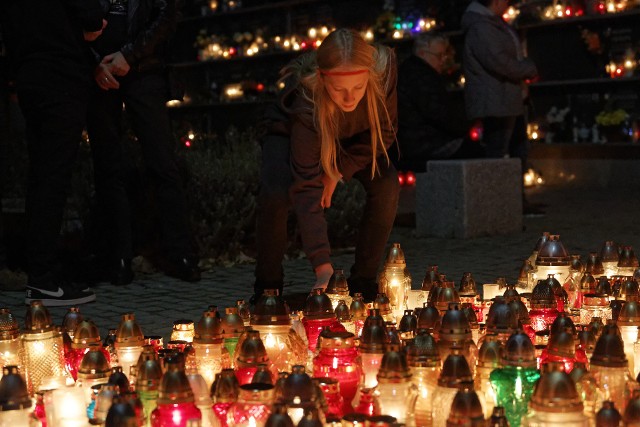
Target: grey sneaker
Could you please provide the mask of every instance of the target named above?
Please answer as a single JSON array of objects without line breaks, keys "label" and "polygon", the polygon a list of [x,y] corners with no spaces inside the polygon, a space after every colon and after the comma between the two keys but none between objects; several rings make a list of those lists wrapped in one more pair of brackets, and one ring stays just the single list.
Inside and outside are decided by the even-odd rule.
[{"label": "grey sneaker", "polygon": [[26,291],[25,304],[28,305],[34,300],[38,300],[42,301],[43,305],[52,307],[84,304],[90,302],[95,301],[96,297],[95,293],[89,288],[79,289],[68,283],[59,282],[55,282],[48,286],[44,287],[40,285],[26,285]]}]

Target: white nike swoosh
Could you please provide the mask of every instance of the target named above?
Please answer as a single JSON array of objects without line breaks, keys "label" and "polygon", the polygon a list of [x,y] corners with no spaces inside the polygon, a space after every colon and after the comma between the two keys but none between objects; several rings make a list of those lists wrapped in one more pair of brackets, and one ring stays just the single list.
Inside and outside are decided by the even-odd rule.
[{"label": "white nike swoosh", "polygon": [[62,288],[58,287],[58,290],[55,292],[39,289],[38,290],[42,293],[49,296],[56,297],[62,297],[64,294],[64,290],[63,292]]}]

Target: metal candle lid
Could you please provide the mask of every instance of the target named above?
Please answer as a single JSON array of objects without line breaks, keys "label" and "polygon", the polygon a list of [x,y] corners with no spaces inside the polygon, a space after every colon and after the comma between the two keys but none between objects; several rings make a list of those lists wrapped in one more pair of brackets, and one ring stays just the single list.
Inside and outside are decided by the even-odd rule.
[{"label": "metal candle lid", "polygon": [[83,357],[80,365],[78,369],[78,379],[99,379],[101,378],[108,379],[111,372],[111,368],[109,362],[101,349],[90,349]]},{"label": "metal candle lid", "polygon": [[453,388],[459,388],[462,384],[473,382],[473,376],[466,358],[462,355],[460,346],[455,345],[451,347],[451,352],[444,361],[443,366],[438,379],[438,385],[442,387]]},{"label": "metal candle lid", "polygon": [[567,312],[560,312],[557,316],[552,323],[550,327],[550,334],[554,334],[554,333],[563,331],[568,330],[571,335],[575,337],[576,331],[576,327],[573,321],[570,316]]},{"label": "metal candle lid", "polygon": [[636,426],[640,421],[640,390],[634,390],[631,398],[627,405],[623,415],[623,425],[631,427],[632,426]]},{"label": "metal candle lid", "polygon": [[604,274],[604,268],[601,260],[599,256],[596,252],[590,252],[587,261],[585,268],[585,273],[588,272],[594,276],[594,277],[598,277]]},{"label": "metal candle lid", "polygon": [[136,391],[154,391],[158,389],[163,373],[159,360],[150,358],[145,360],[137,365],[136,381],[135,385]]},{"label": "metal candle lid", "polygon": [[599,254],[602,262],[618,262],[619,258],[619,246],[613,241],[605,241],[602,246]]},{"label": "metal candle lid", "polygon": [[303,365],[294,365],[291,372],[284,381],[283,386],[282,403],[298,405],[307,402],[311,402],[316,400],[316,388],[310,376],[306,373]]},{"label": "metal candle lid", "polygon": [[237,307],[226,307],[225,310],[225,316],[222,317],[221,324],[221,332],[223,337],[226,338],[238,337],[244,330],[244,323],[242,317],[238,313]]},{"label": "metal candle lid", "polygon": [[79,307],[70,307],[66,314],[64,315],[62,324],[63,328],[67,333],[73,337],[73,335],[78,324],[83,320],[83,316],[80,312]]},{"label": "metal candle lid", "polygon": [[406,268],[406,262],[404,253],[399,243],[393,243],[389,250],[385,263],[385,267],[390,266],[395,267]]},{"label": "metal candle lid", "polygon": [[624,345],[618,329],[615,323],[609,323],[604,327],[600,336],[597,341],[591,360],[592,365],[607,367],[627,367],[628,363],[624,350]]},{"label": "metal candle lid", "polygon": [[237,359],[238,363],[249,365],[256,365],[262,363],[267,363],[269,360],[267,352],[263,342],[260,337],[259,331],[255,330],[248,330],[246,333],[247,335],[245,339],[241,344]]},{"label": "metal candle lid", "polygon": [[144,345],[144,335],[141,328],[136,321],[134,313],[126,313],[121,316],[121,321],[117,330],[115,344],[116,347],[135,347]]},{"label": "metal candle lid", "polygon": [[418,328],[422,329],[434,330],[440,327],[440,313],[438,309],[433,305],[429,305],[425,302],[423,307],[418,318]]},{"label": "metal candle lid", "polygon": [[494,302],[491,306],[487,315],[486,328],[488,333],[494,333],[509,334],[516,330],[518,326],[518,319],[517,314],[511,309],[510,305],[506,302],[504,297],[498,297],[494,298]]},{"label": "metal candle lid", "polygon": [[[287,325],[291,324],[290,313],[289,307],[276,289],[266,289],[263,294],[258,300],[251,316],[250,325]],[[325,294],[330,306],[331,306],[331,302]]]},{"label": "metal candle lid", "polygon": [[239,394],[239,384],[235,372],[232,368],[224,368],[221,372],[216,374],[215,380],[212,386],[212,393],[215,403],[226,403],[235,402]]},{"label": "metal candle lid", "polygon": [[571,262],[571,258],[564,247],[561,241],[559,235],[550,235],[547,241],[542,244],[542,246],[538,252],[535,264],[541,266],[569,266]]},{"label": "metal candle lid", "polygon": [[345,296],[349,294],[348,282],[343,269],[335,269],[328,283],[325,293],[328,294],[343,295]]},{"label": "metal candle lid", "polygon": [[162,378],[158,392],[158,404],[174,404],[194,402],[194,395],[187,376],[184,369],[184,362],[182,354],[178,354],[166,359],[166,363],[167,369]]},{"label": "metal candle lid", "polygon": [[407,342],[405,350],[406,350],[408,364],[412,367],[431,367],[440,366],[440,361],[441,361],[436,341],[430,333],[424,329],[420,329],[414,339]]},{"label": "metal candle lid", "polygon": [[456,393],[451,406],[448,418],[446,423],[447,427],[452,426],[485,427],[484,413],[479,399],[477,394],[473,388],[473,383],[467,386],[464,386]]},{"label": "metal candle lid", "polygon": [[319,288],[314,288],[306,300],[303,312],[306,319],[313,320],[330,319],[336,317],[333,308],[330,298],[325,294],[323,289]]},{"label": "metal candle lid", "polygon": [[459,295],[469,297],[475,297],[478,293],[475,280],[474,279],[471,272],[464,272],[461,281],[459,285]]},{"label": "metal candle lid", "polygon": [[428,267],[422,283],[421,290],[426,291],[431,291],[434,286],[439,286],[439,274],[437,265],[432,265]]},{"label": "metal candle lid", "polygon": [[364,301],[363,297],[361,293],[355,293],[352,301],[350,307],[350,311],[352,315],[354,320],[364,320],[367,315],[367,307]]},{"label": "metal candle lid", "polygon": [[607,400],[602,403],[602,408],[597,412],[596,417],[596,427],[620,427],[623,418],[615,406],[613,401]]},{"label": "metal candle lid", "polygon": [[26,383],[22,376],[20,374],[17,366],[13,365],[7,365],[2,368],[2,378],[0,381],[0,412],[6,411],[26,409],[31,407],[32,402],[29,396]]},{"label": "metal candle lid", "polygon": [[550,355],[555,355],[555,356],[572,358],[575,357],[575,344],[573,336],[571,333],[565,330],[565,331],[554,332],[550,335],[549,342],[547,346],[547,349]]},{"label": "metal candle lid", "polygon": [[495,369],[501,367],[502,357],[503,359],[504,347],[496,334],[487,334],[478,352],[477,366],[480,367]]},{"label": "metal candle lid", "polygon": [[414,315],[412,310],[404,310],[404,314],[400,320],[399,325],[399,332],[416,332],[418,324],[417,317]]},{"label": "metal candle lid", "polygon": [[37,333],[48,332],[54,329],[54,326],[48,309],[44,306],[40,300],[33,300],[27,309],[25,320],[25,333]]},{"label": "metal candle lid", "polygon": [[451,341],[462,341],[471,337],[471,329],[469,321],[463,311],[461,311],[458,304],[451,304],[444,315],[438,332],[440,340]]},{"label": "metal candle lid", "polygon": [[396,383],[408,381],[412,376],[411,372],[408,365],[406,354],[401,350],[399,345],[390,345],[387,351],[383,356],[377,376],[378,382],[383,383]]},{"label": "metal candle lid", "polygon": [[557,304],[552,286],[548,281],[544,280],[539,280],[532,292],[531,301],[531,309],[543,309],[556,308]]},{"label": "metal candle lid", "polygon": [[339,301],[334,311],[337,319],[340,322],[348,322],[352,320],[350,312],[345,300],[339,300]]},{"label": "metal candle lid", "polygon": [[128,427],[138,427],[138,421],[135,409],[127,401],[124,397],[118,396],[117,395],[113,397],[113,401],[107,413],[105,425],[109,426]]},{"label": "metal candle lid", "polygon": [[543,412],[561,413],[572,412],[579,412],[583,411],[583,403],[570,376],[553,363],[547,364],[547,371],[543,372],[538,382],[536,383],[532,397],[529,404],[529,408]]},{"label": "metal candle lid", "polygon": [[634,252],[632,246],[623,246],[617,266],[625,268],[636,268],[640,266],[639,261]]},{"label": "metal candle lid", "polygon": [[81,349],[96,346],[101,346],[101,340],[99,330],[96,324],[92,320],[88,319],[79,322],[74,331],[71,346],[74,349]]},{"label": "metal candle lid", "polygon": [[217,314],[217,312],[212,310],[206,310],[202,315],[195,328],[193,342],[195,344],[217,344],[222,343],[223,339],[222,334],[222,320]]},{"label": "metal candle lid", "polygon": [[640,326],[640,302],[632,300],[625,302],[619,314],[617,322],[618,326]]},{"label": "metal candle lid", "polygon": [[518,331],[510,336],[505,345],[505,349],[503,354],[502,363],[505,366],[514,366],[526,368],[535,368],[537,365],[534,346],[528,335],[521,331]]}]

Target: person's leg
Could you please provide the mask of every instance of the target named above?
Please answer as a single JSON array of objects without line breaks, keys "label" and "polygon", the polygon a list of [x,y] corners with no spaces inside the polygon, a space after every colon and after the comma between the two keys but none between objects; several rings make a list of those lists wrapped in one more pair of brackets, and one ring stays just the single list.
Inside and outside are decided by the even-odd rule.
[{"label": "person's leg", "polygon": [[94,85],[89,102],[87,122],[94,168],[94,178],[97,201],[97,211],[93,218],[100,230],[98,240],[104,243],[95,242],[98,251],[100,256],[105,257],[111,282],[118,284],[130,283],[133,277],[130,267],[130,261],[133,256],[132,241],[131,215],[124,175],[124,159],[121,139],[122,135],[121,123],[122,117],[122,96],[119,90],[105,91]]},{"label": "person's leg", "polygon": [[349,280],[349,286],[351,293],[359,292],[363,294],[365,301],[371,301],[375,299],[378,290],[376,278],[388,239],[395,219],[399,197],[399,185],[397,171],[393,165],[388,165],[384,159],[378,162],[379,172],[372,180],[369,166],[354,175],[362,184],[366,192],[366,201],[361,222],[358,231],[354,264],[351,269]]},{"label": "person's leg", "polygon": [[282,263],[288,243],[287,222],[291,204],[289,192],[292,182],[289,158],[290,152],[290,142],[288,136],[266,135],[262,141],[262,160],[260,178],[260,187],[257,199],[256,235],[257,257],[256,262],[254,290],[255,297],[259,297],[265,289],[278,289],[282,294],[284,277]]},{"label": "person's leg", "polygon": [[516,116],[509,116],[507,117],[486,117],[482,119],[483,125],[483,134],[482,139],[485,146],[485,156],[488,158],[501,158],[507,156],[509,153],[509,144],[514,128]]},{"label": "person's leg", "polygon": [[171,134],[170,121],[166,108],[166,79],[162,73],[147,73],[143,74],[131,74],[123,81],[122,86],[127,113],[131,116],[133,129],[141,145],[143,158],[154,187],[155,200],[160,215],[164,254],[168,262],[166,273],[188,281],[196,281],[200,279],[200,273],[197,264],[197,256],[192,245],[185,190],[178,166],[175,150],[175,142]]},{"label": "person's leg", "polygon": [[64,209],[69,188],[72,171],[85,122],[87,95],[85,88],[81,85],[69,89],[40,87],[36,84],[24,85],[18,94],[21,108],[25,117],[27,132],[27,147],[30,162],[26,204],[27,226],[26,238],[28,265],[28,283],[25,302],[40,298],[45,305],[56,305],[79,304],[95,300],[95,293],[78,290],[64,284],[58,276],[59,268],[57,257],[57,250]]}]

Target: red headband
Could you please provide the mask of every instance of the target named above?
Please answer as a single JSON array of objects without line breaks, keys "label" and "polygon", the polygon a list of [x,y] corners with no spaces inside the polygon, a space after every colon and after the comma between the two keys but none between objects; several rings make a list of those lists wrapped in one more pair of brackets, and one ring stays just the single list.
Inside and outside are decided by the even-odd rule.
[{"label": "red headband", "polygon": [[322,75],[335,76],[347,76],[360,74],[368,72],[368,70],[366,69],[360,69],[362,70],[348,71],[333,71],[319,70]]}]

